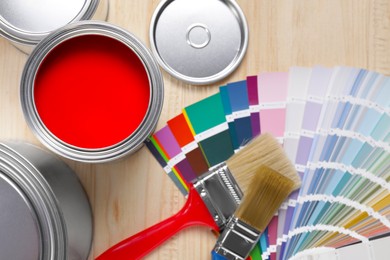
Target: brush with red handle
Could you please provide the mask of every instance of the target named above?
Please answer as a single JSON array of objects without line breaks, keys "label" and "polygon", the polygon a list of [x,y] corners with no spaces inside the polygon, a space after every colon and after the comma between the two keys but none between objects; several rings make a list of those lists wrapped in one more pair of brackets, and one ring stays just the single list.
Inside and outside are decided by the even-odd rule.
[{"label": "brush with red handle", "polygon": [[179,212],[165,220],[140,232],[135,235],[120,242],[106,251],[96,259],[98,260],[131,259],[138,259],[150,252],[182,229],[186,228],[187,226],[200,225],[211,227],[214,231],[220,231],[216,223],[210,214],[201,197],[192,186],[189,193],[187,200],[183,208]]},{"label": "brush with red handle", "polygon": [[122,241],[110,248],[98,257],[96,260],[107,260],[140,259],[154,249],[178,232],[184,228],[195,225],[202,225],[207,226],[217,231],[222,231],[230,217],[235,211],[240,203],[243,196],[247,190],[253,176],[261,165],[268,165],[277,171],[287,168],[294,169],[277,140],[269,134],[264,134],[255,138],[241,150],[235,154],[220,166],[204,174],[195,181],[190,187],[188,198],[183,208],[175,215],[133,236]]}]

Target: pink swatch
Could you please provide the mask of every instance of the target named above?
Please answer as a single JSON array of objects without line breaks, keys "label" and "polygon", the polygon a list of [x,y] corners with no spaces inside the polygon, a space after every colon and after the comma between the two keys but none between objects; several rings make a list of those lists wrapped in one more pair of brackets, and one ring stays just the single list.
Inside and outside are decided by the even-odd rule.
[{"label": "pink swatch", "polygon": [[270,73],[265,73],[261,74],[258,78],[258,88],[260,108],[260,121],[261,129],[262,133],[268,132],[272,134],[276,137],[283,137],[285,129],[286,105],[287,94],[288,88],[288,72],[274,72]]}]

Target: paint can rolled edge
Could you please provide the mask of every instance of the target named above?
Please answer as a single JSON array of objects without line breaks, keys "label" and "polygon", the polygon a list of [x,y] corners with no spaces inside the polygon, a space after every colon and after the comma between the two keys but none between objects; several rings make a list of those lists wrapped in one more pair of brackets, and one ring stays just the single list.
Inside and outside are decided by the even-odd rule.
[{"label": "paint can rolled edge", "polygon": [[[53,30],[44,32],[40,32],[24,30],[19,30],[6,20],[0,15],[0,34],[7,39],[17,48],[26,54],[30,54],[35,46],[44,38],[54,31]],[[109,13],[109,0],[86,0],[81,9],[76,13],[74,15],[73,19],[69,20],[67,24],[85,20],[98,20],[107,21]],[[50,24],[50,21],[46,21],[46,23]],[[41,6],[44,8],[44,5]],[[28,22],[28,19],[25,20]],[[63,24],[64,27],[66,24]]]},{"label": "paint can rolled edge", "polygon": [[[20,87],[20,97],[23,113],[27,123],[34,134],[46,147],[55,153],[70,159],[83,162],[98,163],[115,160],[129,154],[133,153],[142,147],[144,142],[154,131],[160,116],[163,104],[164,92],[164,84],[162,75],[158,65],[148,48],[137,38],[129,32],[119,27],[106,22],[96,21],[80,21],[62,27],[45,38],[36,46],[26,62],[21,78]],[[88,149],[73,146],[64,142],[55,136],[49,131],[40,118],[36,109],[34,99],[34,81],[40,65],[48,53],[60,44],[68,39],[87,34],[107,36],[117,40],[129,47],[140,59],[143,63],[149,78],[150,96],[149,105],[145,117],[134,133],[124,140],[112,146],[99,149]]]},{"label": "paint can rolled edge", "polygon": [[[25,202],[24,207],[29,208],[31,214],[23,216],[14,216],[18,219],[33,218],[37,227],[37,241],[33,241],[39,245],[36,252],[42,260],[64,260],[68,259],[87,260],[91,248],[93,231],[92,211],[86,194],[76,174],[63,162],[51,154],[32,144],[19,141],[1,141],[0,146],[0,179],[9,183],[10,188],[15,190]],[[11,226],[2,227],[2,231],[9,230],[11,238],[18,235],[28,240],[32,237],[26,237],[25,229],[22,227],[16,232]],[[15,207],[4,209],[11,215]],[[15,244],[15,250],[27,250]],[[2,218],[3,224],[7,225],[7,218]],[[26,252],[27,255],[33,255],[33,252]],[[11,234],[20,231],[23,234]],[[8,206],[13,201],[7,201]],[[10,199],[5,193],[5,198]],[[0,258],[2,258],[2,252],[0,252]]]}]

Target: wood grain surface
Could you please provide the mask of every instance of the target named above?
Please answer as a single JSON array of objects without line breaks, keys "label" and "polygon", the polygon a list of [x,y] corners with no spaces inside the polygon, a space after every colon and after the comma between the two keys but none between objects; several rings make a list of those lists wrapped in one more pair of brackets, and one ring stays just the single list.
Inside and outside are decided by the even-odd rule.
[{"label": "wood grain surface", "polygon": [[[219,86],[229,82],[245,79],[246,75],[253,75],[267,71],[286,71],[292,66],[309,66],[318,65],[331,66],[342,65],[365,68],[389,75],[390,71],[390,1],[380,0],[242,0],[238,2],[246,16],[249,28],[249,46],[244,60],[235,72],[221,82],[207,86],[192,86],[176,80],[164,72],[165,93],[163,110],[157,128],[164,126],[166,121],[180,113],[182,108],[217,92]],[[123,159],[109,163],[91,165],[63,159],[73,168],[80,178],[88,194],[94,212],[94,241],[89,259],[93,259],[112,245],[131,235],[176,213],[182,206],[185,199],[145,147],[134,154]],[[27,126],[23,117],[19,100],[19,80],[27,57],[4,38],[0,38],[0,140],[15,139],[22,140],[42,146]],[[207,228],[193,227],[180,233],[149,255],[146,259],[209,259],[210,251],[215,242],[215,237]],[[149,28],[151,16],[160,1],[140,0],[111,0],[108,21],[129,30],[149,46]]]}]

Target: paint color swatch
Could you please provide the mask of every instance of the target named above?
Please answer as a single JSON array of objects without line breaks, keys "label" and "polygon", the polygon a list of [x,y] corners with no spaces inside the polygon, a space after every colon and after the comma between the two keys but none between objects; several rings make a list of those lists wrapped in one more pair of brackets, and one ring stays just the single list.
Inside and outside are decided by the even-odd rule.
[{"label": "paint color swatch", "polygon": [[[281,207],[264,232],[251,255],[251,259],[300,259],[311,255],[321,257],[316,254],[333,248],[332,254],[346,257],[349,245],[367,259],[376,260],[385,252],[384,243],[376,243],[376,237],[390,236],[390,78],[375,72],[357,68],[345,67],[328,68],[316,66],[311,68],[293,67],[287,72],[269,72],[247,77],[244,81],[233,82],[220,87],[218,93],[184,108],[183,113],[168,121],[167,126],[157,131],[147,142],[148,148],[181,191],[186,194],[186,183],[208,169],[226,160],[256,135],[269,132],[278,138],[302,179],[301,188],[293,193]],[[196,150],[197,156],[191,155]]]},{"label": "paint color swatch", "polygon": [[[285,72],[270,72],[268,73],[261,73],[258,77],[258,88],[260,115],[260,124],[262,133],[270,133],[282,143],[285,130],[286,116],[286,105],[288,90],[289,73]],[[277,228],[278,216],[274,216],[267,230],[267,233],[263,232],[262,236],[268,236],[268,241],[269,243],[268,248],[262,248],[263,255],[271,258],[272,260],[276,258]]]},{"label": "paint color swatch", "polygon": [[188,189],[186,184],[185,184],[180,176],[172,170],[172,168],[168,166],[166,157],[164,157],[163,153],[161,150],[153,137],[151,137],[145,141],[145,144],[149,150],[165,171],[169,177],[174,183],[178,188],[183,195],[185,195],[188,193]]},{"label": "paint color swatch", "polygon": [[272,134],[276,137],[281,139],[283,137],[285,128],[286,108],[287,95],[289,74],[286,72],[273,72],[269,73],[261,73],[258,77],[258,91],[260,107],[260,118],[261,132],[263,133],[268,132]]},{"label": "paint color swatch", "polygon": [[247,81],[238,81],[240,82],[229,83],[226,85],[229,101],[230,99],[230,104],[234,122],[234,126],[236,131],[238,143],[239,147],[243,147],[253,137],[249,106],[249,101],[247,85]]},{"label": "paint color swatch", "polygon": [[[379,84],[377,74],[354,68],[339,67],[333,70],[327,89],[327,93],[319,114],[317,127],[307,130],[306,135],[313,135],[308,158],[298,158],[300,165],[305,167],[303,183],[297,199],[298,205],[294,211],[285,248],[283,246],[280,259],[288,259],[299,252],[312,248],[322,246],[340,247],[359,241],[367,241],[370,237],[390,232],[386,216],[379,213],[384,205],[390,205],[386,202],[389,191],[386,182],[388,178],[384,172],[387,166],[372,163],[379,160],[389,162],[389,153],[377,144],[368,141],[372,132],[364,123],[364,133],[357,128],[361,123],[368,120],[361,111],[367,112],[372,110],[370,103],[365,98],[369,92],[379,92],[383,90],[372,90],[378,87],[386,89],[386,85]],[[389,133],[389,128],[383,127],[381,131]],[[369,128],[376,128],[374,121]],[[370,168],[373,164],[377,165],[376,169]],[[379,116],[370,118],[378,120]]]},{"label": "paint color swatch", "polygon": [[200,148],[196,142],[194,138],[188,125],[184,115],[180,114],[167,122],[168,125],[182,150],[190,164],[196,176],[199,176],[207,171],[208,167],[207,162]]},{"label": "paint color swatch", "polygon": [[252,136],[256,136],[260,134],[261,133],[260,116],[259,111],[260,111],[259,107],[258,86],[258,80],[257,76],[248,76],[246,80],[247,82],[247,88],[249,105],[251,121],[252,131]]},{"label": "paint color swatch", "polygon": [[220,93],[217,93],[183,109],[183,113],[185,116],[191,129],[195,139],[201,148],[210,167],[218,164],[227,160],[234,152],[225,116],[223,105],[221,99]]},{"label": "paint color swatch", "polygon": [[191,182],[196,176],[192,168],[187,159],[183,153],[172,132],[168,126],[165,126],[154,134],[154,136],[161,147],[169,159],[168,164],[169,165],[177,170],[187,183]]}]

